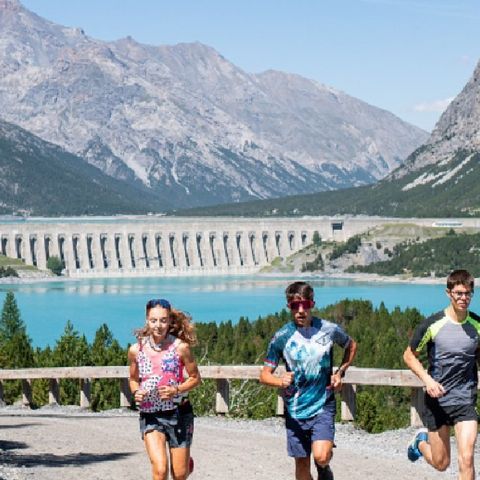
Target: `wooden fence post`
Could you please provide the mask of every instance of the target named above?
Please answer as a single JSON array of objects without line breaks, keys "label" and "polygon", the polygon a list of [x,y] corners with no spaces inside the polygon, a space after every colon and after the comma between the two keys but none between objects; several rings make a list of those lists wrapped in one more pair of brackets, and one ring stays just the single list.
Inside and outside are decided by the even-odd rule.
[{"label": "wooden fence post", "polygon": [[49,382],[49,391],[48,393],[49,405],[59,405],[60,403],[60,398],[59,379],[55,378],[51,378]]},{"label": "wooden fence post", "polygon": [[216,393],[215,412],[218,414],[224,414],[228,413],[229,409],[229,394],[230,386],[228,380],[224,379],[217,379],[216,381],[217,389]]},{"label": "wooden fence post", "polygon": [[83,408],[90,408],[91,400],[91,378],[82,378],[81,381],[80,402],[80,407]]},{"label": "wooden fence post", "polygon": [[278,416],[283,416],[285,413],[285,408],[283,394],[283,389],[278,389],[277,394],[276,414]]},{"label": "wooden fence post", "polygon": [[423,388],[413,387],[411,393],[410,421],[411,426],[418,427],[422,427],[423,423],[421,418],[424,411],[424,393]]},{"label": "wooden fence post", "polygon": [[22,382],[22,405],[26,407],[30,407],[32,404],[32,397],[31,380],[29,379],[22,379],[21,384]]},{"label": "wooden fence post", "polygon": [[355,421],[356,405],[356,385],[350,384],[343,384],[341,392],[341,421]]},{"label": "wooden fence post", "polygon": [[2,407],[6,405],[5,403],[4,396],[3,382],[4,381],[0,380],[0,407]]},{"label": "wooden fence post", "polygon": [[127,378],[121,378],[120,381],[120,407],[123,408],[127,408],[131,406],[132,395],[130,391],[129,383],[129,379]]}]

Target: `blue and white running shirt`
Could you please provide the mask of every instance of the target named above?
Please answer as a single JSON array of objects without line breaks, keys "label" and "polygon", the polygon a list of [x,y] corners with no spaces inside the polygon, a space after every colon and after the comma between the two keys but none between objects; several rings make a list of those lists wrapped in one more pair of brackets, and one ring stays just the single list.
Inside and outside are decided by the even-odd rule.
[{"label": "blue and white running shirt", "polygon": [[333,359],[333,343],[337,344],[343,348],[347,347],[351,339],[338,325],[323,319],[312,317],[312,323],[310,327],[297,327],[292,320],[275,333],[269,345],[264,365],[273,368],[277,367],[282,358],[285,362],[287,371],[295,372],[292,384],[284,390],[285,404],[291,417],[299,419],[310,418],[322,412],[327,398],[331,392],[326,388],[330,383]]}]

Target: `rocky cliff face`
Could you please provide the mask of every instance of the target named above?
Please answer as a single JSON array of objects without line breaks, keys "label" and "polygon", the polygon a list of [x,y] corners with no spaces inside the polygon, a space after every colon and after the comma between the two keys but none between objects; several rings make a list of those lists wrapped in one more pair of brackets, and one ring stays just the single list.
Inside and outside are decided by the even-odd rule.
[{"label": "rocky cliff face", "polygon": [[197,43],[168,46],[143,45],[130,38],[108,43],[89,38],[82,30],[63,27],[47,21],[26,10],[17,0],[0,0],[0,116],[88,161],[109,175],[131,183],[139,180],[154,192],[168,193],[173,203],[181,207],[319,191],[375,182],[396,168],[428,136],[425,132],[402,121],[391,114],[319,83],[294,75],[271,71],[256,75],[248,74],[228,61],[212,48]]},{"label": "rocky cliff face", "polygon": [[[409,173],[427,168],[427,172],[422,172],[423,176],[417,180],[417,184],[424,184],[429,183],[436,184],[441,177],[449,177],[462,173],[458,167],[460,157],[465,167],[474,153],[480,153],[480,61],[476,67],[471,78],[462,90],[445,111],[437,123],[428,141],[410,156],[403,166],[398,169],[393,175],[396,179],[402,177]],[[414,185],[409,184],[410,189]]]}]

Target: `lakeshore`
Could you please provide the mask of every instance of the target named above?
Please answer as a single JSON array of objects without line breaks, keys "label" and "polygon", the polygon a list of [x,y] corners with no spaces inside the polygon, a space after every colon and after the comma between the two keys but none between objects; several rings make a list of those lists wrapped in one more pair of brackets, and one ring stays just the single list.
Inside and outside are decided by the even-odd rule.
[{"label": "lakeshore", "polygon": [[[306,280],[311,279],[317,280],[321,279],[330,280],[349,280],[361,282],[396,283],[423,284],[442,284],[446,281],[444,277],[417,277],[405,275],[395,275],[389,276],[366,273],[356,273],[334,272],[330,273],[320,272],[314,272],[310,273],[306,272],[298,272],[288,273],[276,272],[274,273],[257,273],[253,276],[260,278],[279,278],[296,279],[301,278]],[[63,282],[81,282],[82,279],[63,276],[38,275],[26,277],[4,277],[0,278],[0,285],[10,285]],[[205,274],[204,276],[219,276],[212,274]],[[130,277],[138,279],[152,277]],[[179,278],[177,275],[170,278]],[[131,278],[129,277],[116,277],[119,278]]]}]

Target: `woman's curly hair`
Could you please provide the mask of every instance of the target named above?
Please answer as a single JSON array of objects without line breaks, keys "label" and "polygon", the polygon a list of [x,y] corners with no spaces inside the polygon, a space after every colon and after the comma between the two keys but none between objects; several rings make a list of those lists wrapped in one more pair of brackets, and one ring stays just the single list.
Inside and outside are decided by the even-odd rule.
[{"label": "woman's curly hair", "polygon": [[[171,322],[169,333],[191,346],[195,346],[197,343],[197,338],[194,325],[191,316],[181,311],[171,307],[170,308],[162,307],[168,309]],[[134,330],[134,334],[138,340],[140,340],[150,335],[148,323],[141,328]],[[150,308],[147,303],[146,311],[147,315]]]}]

